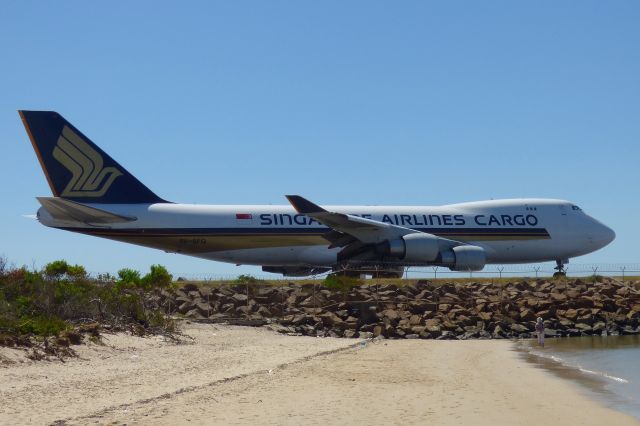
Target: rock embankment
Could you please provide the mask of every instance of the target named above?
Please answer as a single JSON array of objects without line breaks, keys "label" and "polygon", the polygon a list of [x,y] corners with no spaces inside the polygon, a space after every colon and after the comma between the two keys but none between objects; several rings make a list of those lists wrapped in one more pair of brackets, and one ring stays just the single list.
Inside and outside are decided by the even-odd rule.
[{"label": "rock embankment", "polygon": [[473,283],[451,283],[443,284],[419,281],[413,285],[398,286],[389,284],[360,285],[345,292],[329,290],[320,284],[297,285],[293,283],[277,286],[256,284],[213,287],[188,284],[177,290],[163,290],[155,295],[156,301],[164,307],[167,313],[183,315],[194,320],[232,321],[256,325],[269,324],[284,333],[318,336],[447,339],[504,338],[533,337],[536,317],[544,318],[547,336],[553,337],[595,335],[640,334],[640,292],[633,285],[604,278],[595,283],[578,279],[553,281],[537,280],[512,282],[507,284]]}]

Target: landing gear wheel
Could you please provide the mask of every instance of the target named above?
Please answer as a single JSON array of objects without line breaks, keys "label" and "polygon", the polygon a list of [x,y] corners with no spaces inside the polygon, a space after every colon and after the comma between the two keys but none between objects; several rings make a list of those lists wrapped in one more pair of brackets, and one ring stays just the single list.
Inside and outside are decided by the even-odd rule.
[{"label": "landing gear wheel", "polygon": [[553,278],[562,278],[566,277],[565,263],[568,262],[561,259],[557,259],[556,262],[556,267],[554,268],[557,272],[553,273]]}]

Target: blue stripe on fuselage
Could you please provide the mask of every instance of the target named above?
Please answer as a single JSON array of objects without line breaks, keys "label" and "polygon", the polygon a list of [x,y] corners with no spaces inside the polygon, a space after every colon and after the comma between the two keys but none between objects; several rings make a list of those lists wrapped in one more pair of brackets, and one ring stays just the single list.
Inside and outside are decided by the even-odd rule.
[{"label": "blue stripe on fuselage", "polygon": [[[280,235],[322,235],[330,231],[330,228],[324,227],[305,228],[301,227],[279,228],[269,228],[265,227],[257,228],[142,228],[108,229],[66,227],[60,227],[64,230],[99,235],[131,235],[150,236],[185,235]],[[496,236],[533,236],[548,237],[550,233],[544,228],[411,228],[417,231],[438,235],[457,236],[485,236],[489,235]]]}]

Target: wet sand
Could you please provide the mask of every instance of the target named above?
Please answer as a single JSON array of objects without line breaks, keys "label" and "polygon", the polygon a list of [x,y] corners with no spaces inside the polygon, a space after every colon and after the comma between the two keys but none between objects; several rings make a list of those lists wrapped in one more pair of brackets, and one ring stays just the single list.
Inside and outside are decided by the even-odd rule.
[{"label": "wet sand", "polygon": [[627,335],[623,336],[590,336],[556,339],[547,339],[546,345],[543,349],[533,341],[519,341],[517,347],[523,359],[563,379],[570,380],[579,385],[591,397],[613,408],[640,418],[640,357],[640,336]]},{"label": "wet sand", "polygon": [[119,335],[108,336],[107,346],[81,347],[81,358],[65,362],[7,363],[6,359],[21,360],[19,354],[0,348],[0,359],[5,359],[0,371],[0,424],[49,424],[57,420],[61,424],[249,424],[335,424],[348,422],[354,424],[556,424],[640,424],[633,418],[600,405],[579,392],[577,387],[529,364],[520,358],[511,341],[465,341],[383,340],[365,343],[356,340],[282,336],[265,329],[189,324],[184,331],[194,339],[190,344],[177,345],[154,338],[141,338]]}]

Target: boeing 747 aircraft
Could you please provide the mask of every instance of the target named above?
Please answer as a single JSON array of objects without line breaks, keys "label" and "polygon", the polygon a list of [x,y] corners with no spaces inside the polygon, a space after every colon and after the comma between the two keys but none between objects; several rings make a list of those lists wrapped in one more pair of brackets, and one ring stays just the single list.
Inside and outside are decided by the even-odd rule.
[{"label": "boeing 747 aircraft", "polygon": [[555,261],[560,274],[569,259],[595,251],[614,241],[615,233],[571,202],[551,199],[514,199],[471,202],[439,206],[320,206],[298,195],[287,196],[290,205],[198,205],[173,203],[160,198],[109,156],[58,113],[47,111],[19,111],[21,118],[54,196],[37,198],[42,207],[37,212],[38,221],[47,226],[207,259],[238,264],[260,265],[264,271],[293,276],[304,276],[331,271],[346,273],[368,273],[380,276],[401,276],[407,266],[443,266],[455,271],[479,271],[487,264],[525,263]]}]

